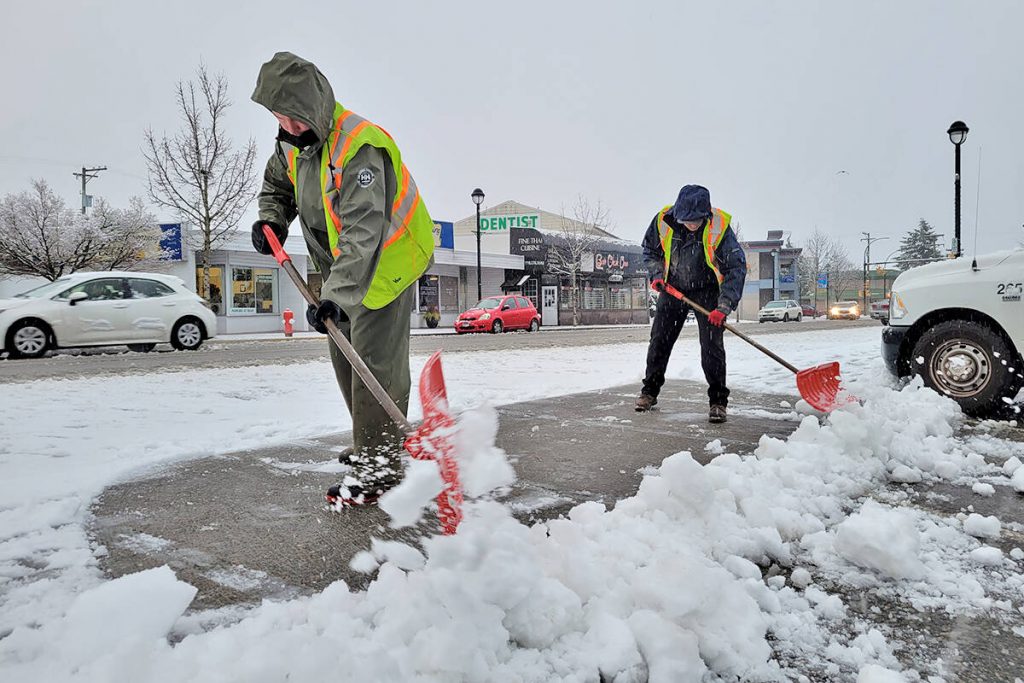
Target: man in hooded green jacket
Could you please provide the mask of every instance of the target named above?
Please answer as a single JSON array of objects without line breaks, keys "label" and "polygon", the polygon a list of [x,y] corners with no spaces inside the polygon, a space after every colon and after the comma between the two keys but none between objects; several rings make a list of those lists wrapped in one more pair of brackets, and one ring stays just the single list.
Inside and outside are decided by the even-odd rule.
[{"label": "man in hooded green jacket", "polygon": [[[323,278],[319,307],[310,306],[306,316],[313,327],[325,334],[324,320],[332,319],[402,411],[407,412],[410,387],[409,352],[409,320],[414,301],[415,283],[432,262],[432,223],[394,142],[386,132],[338,104],[328,81],[314,64],[283,51],[262,66],[251,99],[271,111],[280,125],[274,152],[267,163],[259,199],[259,219],[253,226],[252,239],[256,251],[271,254],[262,229],[268,224],[283,243],[292,220],[298,216],[310,257]],[[352,417],[354,449],[341,457],[353,466],[349,477],[328,491],[328,501],[337,507],[371,502],[400,479],[402,435],[332,342],[330,352],[337,380]]]}]

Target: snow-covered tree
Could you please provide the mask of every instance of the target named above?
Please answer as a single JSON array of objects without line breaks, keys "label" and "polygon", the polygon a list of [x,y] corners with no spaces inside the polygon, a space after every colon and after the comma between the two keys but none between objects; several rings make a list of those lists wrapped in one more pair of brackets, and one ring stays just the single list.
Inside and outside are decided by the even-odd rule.
[{"label": "snow-covered tree", "polygon": [[599,200],[596,204],[592,204],[580,194],[574,202],[571,217],[565,216],[564,208],[557,237],[549,250],[548,259],[548,271],[568,280],[570,287],[570,304],[573,314],[573,325],[580,325],[580,279],[586,257],[591,257],[602,233],[608,222],[608,213]]},{"label": "snow-covered tree", "polygon": [[11,275],[42,277],[52,281],[66,274],[81,270],[128,270],[159,257],[160,230],[155,218],[147,212],[141,200],[133,197],[127,209],[117,209],[100,199],[91,214],[84,216],[69,207],[53,192],[45,181],[35,180],[30,191],[6,195],[0,202],[0,272]]},{"label": "snow-covered tree", "polygon": [[144,151],[149,172],[149,193],[155,203],[172,210],[199,227],[201,236],[200,253],[203,280],[197,284],[197,290],[205,298],[209,298],[210,266],[211,252],[236,230],[239,221],[256,194],[257,179],[254,173],[256,145],[252,137],[241,150],[236,151],[226,131],[226,112],[231,105],[227,92],[227,80],[221,75],[211,76],[202,64],[196,72],[198,81],[178,82],[176,89],[176,103],[184,121],[182,128],[172,137],[156,136],[151,129],[145,133]]},{"label": "snow-covered tree", "polygon": [[927,261],[941,259],[943,255],[939,245],[939,237],[926,220],[921,218],[917,228],[908,232],[901,240],[900,249],[896,259],[898,267],[901,271]]}]

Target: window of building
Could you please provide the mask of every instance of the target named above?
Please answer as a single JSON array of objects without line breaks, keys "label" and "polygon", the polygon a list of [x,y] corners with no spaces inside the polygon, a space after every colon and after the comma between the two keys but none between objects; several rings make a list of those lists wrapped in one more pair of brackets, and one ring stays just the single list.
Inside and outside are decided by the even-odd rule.
[{"label": "window of building", "polygon": [[587,310],[597,310],[606,308],[606,286],[603,282],[586,281],[582,288],[582,298],[583,308]]},{"label": "window of building", "polygon": [[538,282],[537,278],[531,278],[522,286],[522,292],[524,296],[531,300],[536,308],[540,309],[540,303],[538,295]]},{"label": "window of building", "polygon": [[235,314],[274,314],[277,291],[277,269],[271,269],[244,267],[232,267],[232,272],[230,313]]},{"label": "window of building", "polygon": [[[211,265],[209,269],[210,276],[209,285],[209,296],[208,300],[213,311],[218,315],[224,315],[224,266],[218,265]],[[202,296],[203,286],[202,288],[203,267],[196,267],[196,291]]]},{"label": "window of building", "polygon": [[608,289],[607,308],[615,310],[629,309],[630,301],[629,287],[623,284],[609,284]]},{"label": "window of building", "polygon": [[440,275],[428,275],[421,276],[419,283],[419,310],[422,312],[439,311],[439,303]]},{"label": "window of building", "polygon": [[439,294],[440,312],[445,313],[456,313],[460,312],[458,290],[459,292],[459,278],[452,276],[440,276],[439,289]]},{"label": "window of building", "polygon": [[167,296],[174,294],[174,290],[165,284],[154,280],[138,278],[130,278],[129,283],[131,290],[131,295],[133,299],[157,298]]},{"label": "window of building", "polygon": [[648,303],[649,297],[648,292],[650,291],[646,279],[640,278],[634,278],[630,280],[632,300],[631,304],[633,309],[644,309],[648,307]]}]

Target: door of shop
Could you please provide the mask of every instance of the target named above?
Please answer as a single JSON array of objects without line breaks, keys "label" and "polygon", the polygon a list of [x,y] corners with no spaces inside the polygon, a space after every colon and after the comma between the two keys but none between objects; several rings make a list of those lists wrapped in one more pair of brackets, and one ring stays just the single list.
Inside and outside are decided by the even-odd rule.
[{"label": "door of shop", "polygon": [[555,286],[542,286],[542,325],[547,326],[558,326],[558,288]]}]

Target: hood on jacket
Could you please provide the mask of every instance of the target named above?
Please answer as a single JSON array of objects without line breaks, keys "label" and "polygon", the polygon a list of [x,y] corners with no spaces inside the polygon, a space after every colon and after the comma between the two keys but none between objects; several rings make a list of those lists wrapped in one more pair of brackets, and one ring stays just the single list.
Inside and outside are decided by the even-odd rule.
[{"label": "hood on jacket", "polygon": [[680,191],[672,210],[672,215],[678,222],[702,220],[712,215],[712,208],[708,189],[699,185],[685,185]]},{"label": "hood on jacket", "polygon": [[326,141],[332,126],[335,106],[335,98],[329,82],[314,64],[288,52],[279,52],[261,67],[251,99],[269,110],[298,120],[309,126],[320,142]]}]

